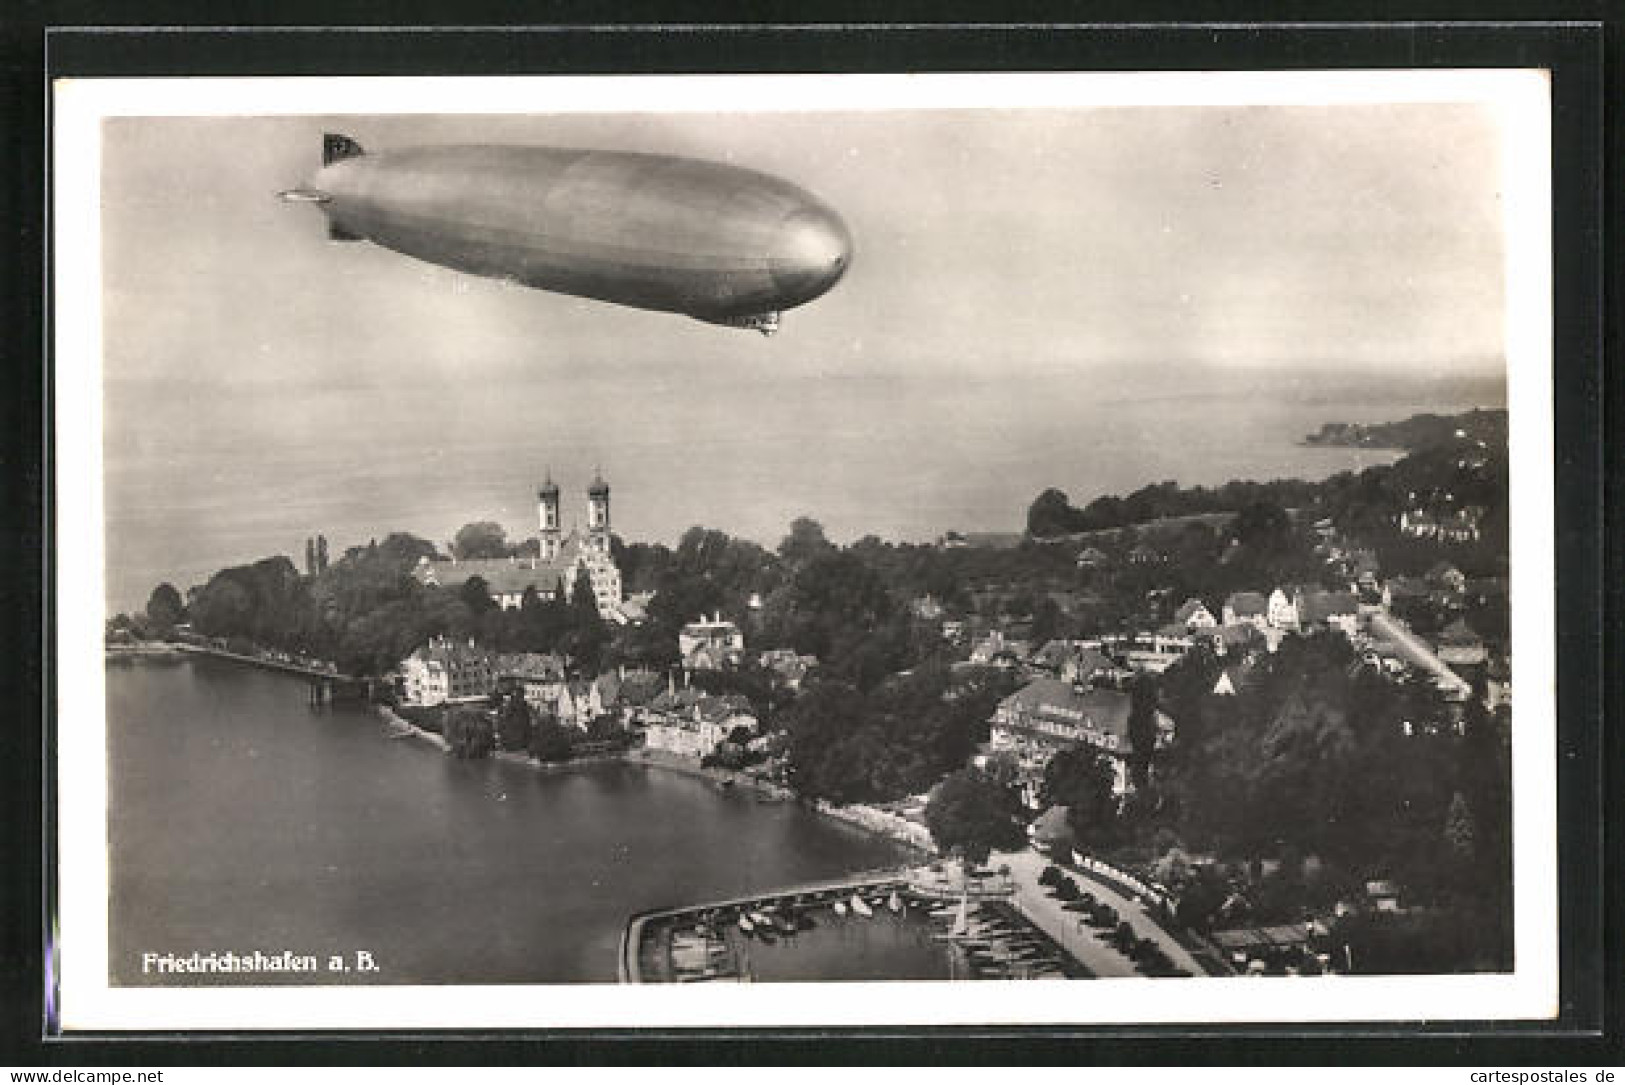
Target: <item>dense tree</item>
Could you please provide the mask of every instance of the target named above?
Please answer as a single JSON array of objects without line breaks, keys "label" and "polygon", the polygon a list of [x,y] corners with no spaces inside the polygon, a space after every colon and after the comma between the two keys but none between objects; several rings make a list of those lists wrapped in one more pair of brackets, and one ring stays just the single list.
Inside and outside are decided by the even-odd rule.
[{"label": "dense tree", "polygon": [[868,723],[866,703],[856,689],[844,683],[823,680],[812,684],[790,705],[779,721],[788,735],[786,774],[791,787],[806,798],[824,798],[841,804],[871,797],[867,766],[856,764],[848,752],[859,745]]},{"label": "dense tree", "polygon": [[586,736],[589,741],[598,742],[617,742],[625,737],[626,731],[617,717],[611,714],[606,714],[595,717],[589,722],[586,729]]},{"label": "dense tree", "polygon": [[478,759],[488,757],[494,747],[494,732],[491,721],[485,711],[471,707],[457,707],[447,713],[443,727],[443,735],[452,754],[461,759]]},{"label": "dense tree", "polygon": [[392,532],[377,547],[377,556],[380,560],[408,568],[416,565],[420,559],[426,558],[433,559],[439,556],[433,544],[424,539],[404,532]]},{"label": "dense tree", "polygon": [[599,670],[601,657],[609,636],[609,631],[599,613],[596,597],[588,570],[583,566],[577,569],[568,607],[568,627],[562,642],[565,650],[585,673],[595,673]]},{"label": "dense tree", "polygon": [[531,756],[545,763],[554,763],[567,761],[572,757],[578,733],[572,729],[561,724],[549,713],[534,721],[530,749]]},{"label": "dense tree", "polygon": [[818,657],[828,672],[868,689],[909,663],[912,630],[907,611],[898,604],[879,575],[851,553],[837,552],[815,557],[797,571],[789,585],[770,600],[762,620],[769,640]]},{"label": "dense tree", "polygon": [[152,592],[146,605],[145,614],[153,632],[161,637],[167,635],[185,619],[185,607],[179,592],[172,584],[165,582],[159,584]]},{"label": "dense tree", "polygon": [[984,863],[992,850],[1013,850],[1024,846],[1025,836],[1021,805],[1013,790],[973,768],[966,768],[951,774],[932,790],[925,812],[926,824],[939,851],[957,856],[972,865]]},{"label": "dense tree", "polygon": [[1272,502],[1258,501],[1247,505],[1239,510],[1230,527],[1230,537],[1256,554],[1268,555],[1278,553],[1290,546],[1292,539],[1292,524],[1289,516],[1281,506]]},{"label": "dense tree", "polygon": [[1158,712],[1158,688],[1154,677],[1149,674],[1141,674],[1134,681],[1130,691],[1131,701],[1127,729],[1130,746],[1130,768],[1136,786],[1142,788],[1149,784],[1152,763],[1155,756],[1159,731],[1157,718]]},{"label": "dense tree", "polygon": [[498,609],[498,604],[491,596],[487,582],[480,576],[470,576],[457,588],[457,597],[476,619],[488,611]]},{"label": "dense tree", "polygon": [[499,698],[496,726],[502,748],[506,750],[528,750],[533,724],[533,713],[521,690],[514,689]]},{"label": "dense tree", "polygon": [[485,559],[506,557],[509,552],[505,531],[500,524],[488,520],[466,524],[457,531],[453,541],[453,552],[458,559]]},{"label": "dense tree", "polygon": [[1444,827],[1445,842],[1452,860],[1458,867],[1465,868],[1473,861],[1475,848],[1474,843],[1475,832],[1472,813],[1462,793],[1458,791],[1452,797]]},{"label": "dense tree", "polygon": [[1207,865],[1194,868],[1189,877],[1180,884],[1175,910],[1175,916],[1180,926],[1203,933],[1210,929],[1214,920],[1230,895],[1230,888],[1215,867]]},{"label": "dense tree", "polygon": [[816,521],[807,517],[799,517],[792,522],[788,533],[778,546],[778,555],[785,563],[798,568],[817,558],[834,552],[836,548],[826,537],[823,527]]},{"label": "dense tree", "polygon": [[1067,494],[1059,489],[1050,488],[1043,491],[1032,503],[1027,513],[1027,530],[1030,535],[1037,537],[1057,536],[1080,530],[1078,513],[1071,505]]},{"label": "dense tree", "polygon": [[1068,822],[1077,838],[1084,845],[1097,848],[1110,845],[1117,840],[1118,812],[1114,789],[1114,769],[1110,755],[1087,743],[1082,743],[1056,753],[1046,765],[1040,788],[1040,800],[1045,805],[1061,805],[1068,808]]}]

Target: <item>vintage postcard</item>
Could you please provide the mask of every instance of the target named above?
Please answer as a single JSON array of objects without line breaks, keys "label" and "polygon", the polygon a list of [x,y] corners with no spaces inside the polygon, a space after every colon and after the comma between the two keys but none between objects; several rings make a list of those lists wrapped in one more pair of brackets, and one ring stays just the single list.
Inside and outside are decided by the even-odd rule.
[{"label": "vintage postcard", "polygon": [[62,80],[54,86],[54,317],[59,597],[60,1020],[66,1030],[1121,1024],[1552,1018],[1557,1006],[1548,80],[1541,71],[1430,71],[1021,75]]}]

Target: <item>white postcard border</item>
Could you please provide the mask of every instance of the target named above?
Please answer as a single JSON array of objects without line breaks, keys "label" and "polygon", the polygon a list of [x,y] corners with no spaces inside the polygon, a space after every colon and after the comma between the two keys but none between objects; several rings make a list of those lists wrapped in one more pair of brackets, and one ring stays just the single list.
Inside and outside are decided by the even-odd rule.
[{"label": "white postcard border", "polygon": [[[1186,1023],[1547,1019],[1557,1013],[1555,604],[1553,522],[1550,92],[1547,72],[1527,70],[1025,74],[395,78],[66,79],[54,84],[54,290],[57,627],[57,719],[61,1020],[67,1030],[162,1030],[740,1027],[918,1025],[1118,1025]],[[521,987],[116,988],[108,984],[106,721],[102,645],[104,606],[100,271],[100,120],[114,116],[170,116],[765,111],[1360,103],[1477,101],[1497,110],[1506,134],[1503,168],[1514,625],[1515,971],[1506,975],[1026,982],[641,986],[577,985]]]}]

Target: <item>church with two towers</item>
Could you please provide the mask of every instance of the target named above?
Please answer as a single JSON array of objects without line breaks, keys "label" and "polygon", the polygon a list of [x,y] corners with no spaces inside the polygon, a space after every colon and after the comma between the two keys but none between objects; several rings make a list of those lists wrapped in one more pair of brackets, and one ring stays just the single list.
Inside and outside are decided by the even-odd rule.
[{"label": "church with two towers", "polygon": [[549,476],[538,492],[538,556],[532,557],[420,560],[412,575],[422,584],[456,588],[477,577],[483,580],[493,600],[504,609],[521,607],[526,590],[532,588],[543,601],[569,596],[581,569],[587,572],[600,616],[610,621],[622,621],[622,580],[611,551],[610,486],[597,474],[587,491],[588,515],[586,531],[563,531],[559,488]]}]

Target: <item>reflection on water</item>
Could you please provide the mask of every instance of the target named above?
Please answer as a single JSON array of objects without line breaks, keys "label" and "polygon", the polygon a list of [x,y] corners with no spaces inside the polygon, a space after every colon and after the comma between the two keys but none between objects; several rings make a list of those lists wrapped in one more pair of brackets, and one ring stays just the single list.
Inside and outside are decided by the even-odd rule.
[{"label": "reflection on water", "polygon": [[[299,681],[212,660],[108,667],[110,885],[110,978],[113,983],[350,982],[407,983],[614,982],[620,928],[630,913],[896,864],[905,857],[897,846],[787,804],[762,804],[689,777],[617,762],[549,774],[502,762],[460,762],[416,741],[388,741],[372,713],[354,706],[311,711]],[[314,954],[324,963],[322,976],[158,976],[142,971],[143,953],[252,952]],[[327,958],[369,951],[380,965],[377,974],[325,973]]]}]

